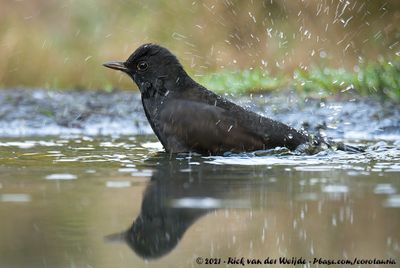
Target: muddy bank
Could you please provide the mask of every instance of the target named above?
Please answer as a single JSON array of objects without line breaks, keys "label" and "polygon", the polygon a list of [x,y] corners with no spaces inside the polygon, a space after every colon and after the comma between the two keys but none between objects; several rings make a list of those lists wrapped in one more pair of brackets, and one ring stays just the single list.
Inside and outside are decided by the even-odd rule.
[{"label": "muddy bank", "polygon": [[[38,89],[9,89],[0,91],[0,136],[5,137],[59,135],[69,135],[73,134],[92,135],[126,135],[151,134],[152,130],[148,124],[141,105],[140,97],[137,92],[115,91],[110,93],[101,91],[50,91]],[[400,105],[388,103],[380,103],[374,100],[362,98],[356,98],[344,100],[324,100],[303,98],[293,93],[280,91],[267,96],[256,95],[237,98],[229,96],[227,97],[248,108],[272,118],[286,123],[297,128],[304,127],[313,130],[320,129],[331,137],[339,139],[375,139],[398,140],[400,136]]]}]

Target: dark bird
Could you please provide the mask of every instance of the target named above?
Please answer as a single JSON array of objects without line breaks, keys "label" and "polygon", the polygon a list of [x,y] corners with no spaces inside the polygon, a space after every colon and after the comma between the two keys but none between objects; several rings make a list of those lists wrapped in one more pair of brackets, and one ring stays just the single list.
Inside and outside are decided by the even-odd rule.
[{"label": "dark bird", "polygon": [[292,150],[309,141],[308,136],[284,124],[262,116],[247,110],[216,94],[194,81],[186,72],[176,57],[166,48],[153,44],[143,44],[124,62],[110,62],[104,63],[105,67],[121,71],[129,75],[137,85],[141,93],[142,102],[146,116],[153,130],[168,153],[197,152],[203,154],[221,154],[225,152],[240,152],[270,149],[277,147],[285,147]]}]

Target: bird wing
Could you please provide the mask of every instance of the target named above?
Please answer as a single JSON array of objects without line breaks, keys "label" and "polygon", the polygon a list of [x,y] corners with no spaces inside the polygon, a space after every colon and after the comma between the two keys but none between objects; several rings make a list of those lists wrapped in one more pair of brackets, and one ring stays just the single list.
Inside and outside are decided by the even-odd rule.
[{"label": "bird wing", "polygon": [[[258,141],[263,143],[255,149],[266,149],[278,147],[286,147],[292,150],[296,149],[301,144],[308,142],[308,136],[285,124],[262,116],[251,111],[247,110],[216,94],[202,87],[193,90],[188,90],[182,94],[183,99],[188,100],[196,101],[200,99],[202,104],[207,104],[212,106],[216,106],[222,109],[227,113],[229,117],[234,119],[242,132],[249,134]],[[249,143],[253,146],[255,144],[254,140]],[[245,150],[254,150],[250,147]],[[246,144],[245,140],[243,143]]]},{"label": "bird wing", "polygon": [[166,140],[166,150],[170,152],[181,152],[194,151],[208,153],[220,153],[228,151],[247,151],[261,149],[263,148],[265,141],[263,137],[253,132],[241,124],[237,116],[222,108],[217,106],[191,100],[173,99],[165,103],[160,110],[159,128]]}]

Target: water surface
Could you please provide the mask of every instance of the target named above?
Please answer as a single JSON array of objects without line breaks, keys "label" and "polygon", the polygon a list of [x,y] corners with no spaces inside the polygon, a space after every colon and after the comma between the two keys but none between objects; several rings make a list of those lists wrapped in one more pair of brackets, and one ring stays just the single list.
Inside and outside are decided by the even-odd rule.
[{"label": "water surface", "polygon": [[346,140],[352,143],[365,144],[370,148],[363,154],[325,151],[313,156],[291,155],[276,155],[256,156],[248,154],[213,157],[203,157],[195,155],[167,155],[153,136],[90,137],[81,135],[61,137],[2,138],[0,142],[0,267],[197,267],[196,258],[216,257],[224,260],[230,257],[260,258],[302,257],[308,260],[315,258],[337,259],[374,258],[400,260],[400,144],[395,141],[377,142],[377,140]]}]

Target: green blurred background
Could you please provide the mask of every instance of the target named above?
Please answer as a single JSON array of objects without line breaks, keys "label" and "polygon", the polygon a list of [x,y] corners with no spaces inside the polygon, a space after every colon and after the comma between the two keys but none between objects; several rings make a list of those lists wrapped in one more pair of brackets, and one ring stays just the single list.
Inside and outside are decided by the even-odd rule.
[{"label": "green blurred background", "polygon": [[[343,68],[352,73],[358,73],[360,65],[372,62],[398,62],[400,57],[400,1],[311,0],[305,1],[290,0],[242,1],[225,0],[191,1],[153,1],[134,1],[118,0],[112,1],[78,0],[0,0],[0,87],[6,88],[20,86],[28,87],[100,89],[123,88],[134,88],[130,80],[119,73],[108,70],[101,66],[102,62],[110,60],[124,60],[140,45],[147,42],[154,42],[167,47],[176,54],[190,74],[197,80],[210,81],[209,74],[229,70],[254,70],[259,74],[264,75],[292,77],[308,71],[313,65],[334,68]],[[270,87],[279,87],[280,83],[273,83]],[[397,79],[392,85],[398,90]]]}]

